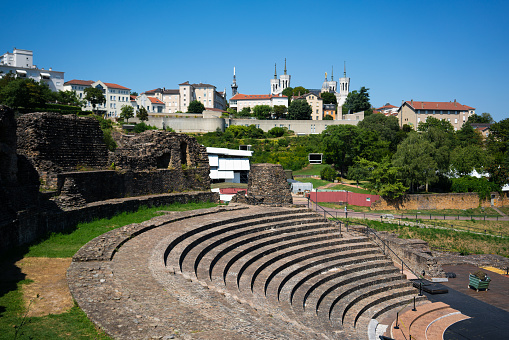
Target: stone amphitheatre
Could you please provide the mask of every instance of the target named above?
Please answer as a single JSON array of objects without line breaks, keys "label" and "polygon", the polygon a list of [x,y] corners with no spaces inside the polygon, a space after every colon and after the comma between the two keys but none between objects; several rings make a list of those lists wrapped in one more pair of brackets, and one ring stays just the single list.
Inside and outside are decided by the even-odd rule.
[{"label": "stone amphitheatre", "polygon": [[[446,327],[469,317],[444,304],[431,302],[416,289],[386,247],[356,228],[345,229],[303,206],[294,206],[280,166],[260,164],[252,166],[247,192],[238,194],[230,205],[184,212],[169,212],[145,222],[115,229],[90,241],[75,254],[67,273],[69,288],[74,299],[91,320],[113,338],[124,339],[376,339],[382,334],[399,339],[407,338],[408,334],[393,332],[397,312],[412,331],[413,338],[441,339]],[[121,137],[117,151],[110,153],[102,146],[99,126],[93,119],[65,117],[51,114],[28,114],[18,120],[18,142],[12,133],[0,135],[0,174],[2,178],[0,197],[15,197],[1,207],[3,215],[11,218],[1,221],[5,235],[2,246],[8,248],[36,239],[41,233],[67,229],[78,220],[109,216],[124,210],[133,210],[142,204],[156,205],[174,202],[218,200],[218,195],[210,192],[209,168],[205,150],[193,138],[161,131]],[[429,250],[421,244],[421,250],[399,250],[399,254],[419,273],[423,270],[436,276],[445,276],[440,267],[429,255]],[[0,130],[5,133],[13,128],[12,114],[5,108],[0,110]],[[39,193],[38,183],[46,187],[48,193]],[[89,171],[76,171],[76,165],[87,167]],[[63,132],[74,129],[74,138]],[[418,312],[412,311],[415,302]]]}]

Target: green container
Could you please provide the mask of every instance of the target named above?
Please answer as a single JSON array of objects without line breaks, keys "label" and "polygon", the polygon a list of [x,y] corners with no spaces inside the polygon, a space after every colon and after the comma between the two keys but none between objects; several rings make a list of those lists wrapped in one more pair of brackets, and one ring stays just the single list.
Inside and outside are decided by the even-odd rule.
[{"label": "green container", "polygon": [[480,280],[479,278],[472,274],[469,274],[469,283],[468,288],[473,288],[477,290],[478,291],[481,289],[485,289],[487,292],[489,284],[491,280],[488,276],[486,276],[486,280]]}]

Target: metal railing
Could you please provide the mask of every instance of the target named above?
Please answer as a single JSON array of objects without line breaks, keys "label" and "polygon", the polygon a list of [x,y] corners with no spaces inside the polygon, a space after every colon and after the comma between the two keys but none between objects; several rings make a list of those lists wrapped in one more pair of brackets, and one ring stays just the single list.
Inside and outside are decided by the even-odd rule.
[{"label": "metal railing", "polygon": [[324,218],[328,218],[326,216],[326,214],[330,215],[331,218],[336,218],[336,219],[333,220],[339,227],[340,236],[342,236],[342,226],[343,222],[338,220],[337,220],[337,216],[335,217],[328,211],[324,208],[320,206],[315,202],[308,196],[307,195],[308,203],[307,205],[309,209],[310,207],[310,201],[314,203],[315,205],[315,211],[318,211],[318,208],[322,209],[324,217]]},{"label": "metal railing", "polygon": [[[373,242],[379,246],[383,251],[384,255],[390,256],[388,255],[389,250],[398,260],[398,262],[401,262],[401,273],[403,274],[405,266],[416,278],[422,282],[424,278],[422,275],[415,273],[413,269],[400,258],[390,247],[385,241],[378,236],[375,230],[370,228],[367,224],[357,223],[355,224],[364,227],[364,232],[369,239],[371,234],[373,237]],[[315,211],[318,211],[318,208],[322,209],[324,213],[324,218],[328,214],[333,218],[337,219],[337,215],[334,217],[334,215],[320,206],[308,196],[308,209],[311,200],[315,205]],[[337,223],[338,221],[340,224],[340,232],[341,230],[341,221],[333,220]],[[346,223],[347,232],[348,230],[348,223]],[[348,212],[345,212],[347,217]],[[380,244],[376,241],[379,240]],[[387,249],[387,254],[385,253]]]}]

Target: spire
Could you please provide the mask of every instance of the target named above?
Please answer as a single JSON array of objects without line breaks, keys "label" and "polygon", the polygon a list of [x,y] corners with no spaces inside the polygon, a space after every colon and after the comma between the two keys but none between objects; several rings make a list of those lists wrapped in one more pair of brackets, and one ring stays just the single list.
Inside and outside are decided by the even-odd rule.
[{"label": "spire", "polygon": [[233,76],[234,82],[236,78],[235,70],[235,66],[234,69]]},{"label": "spire", "polygon": [[284,75],[287,75],[286,63],[286,59],[285,57],[285,62]]},{"label": "spire", "polygon": [[277,75],[276,62],[275,64],[275,68],[274,79],[277,79]]},{"label": "spire", "polygon": [[333,80],[333,67],[332,65],[331,79],[332,82]]},{"label": "spire", "polygon": [[[236,83],[236,75],[235,68],[234,66],[233,81],[231,86],[232,90],[232,97],[236,95],[238,87]],[[226,91],[225,89],[224,95],[226,96]]]},{"label": "spire", "polygon": [[344,77],[346,77],[346,61],[344,61]]}]

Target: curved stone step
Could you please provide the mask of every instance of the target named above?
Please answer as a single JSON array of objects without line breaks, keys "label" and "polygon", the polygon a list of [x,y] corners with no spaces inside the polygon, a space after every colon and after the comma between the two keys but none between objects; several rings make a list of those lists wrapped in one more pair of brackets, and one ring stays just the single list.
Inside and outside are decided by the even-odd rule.
[{"label": "curved stone step", "polygon": [[188,257],[194,260],[194,270],[197,274],[200,266],[202,275],[206,275],[210,281],[213,270],[218,261],[224,256],[229,253],[237,250],[241,247],[247,244],[258,242],[285,234],[290,234],[298,232],[310,232],[315,231],[319,233],[323,230],[328,229],[331,233],[335,232],[328,224],[321,222],[315,222],[307,220],[300,220],[297,225],[287,222],[287,225],[279,225],[276,227],[269,225],[265,225],[241,232],[231,231],[225,234],[210,238],[193,250],[194,254],[190,252]]},{"label": "curved stone step", "polygon": [[[270,208],[268,212],[261,214],[252,213],[252,214],[238,216],[221,221],[217,221],[212,216],[209,220],[202,221],[203,224],[199,226],[192,226],[191,230],[178,235],[167,247],[164,254],[165,265],[170,266],[174,266],[176,270],[180,270],[180,258],[187,247],[198,239],[202,240],[204,235],[210,235],[215,232],[222,233],[232,230],[239,230],[245,228],[250,228],[255,225],[272,223],[276,224],[280,222],[301,218],[302,216],[310,218],[314,215],[316,219],[324,221],[321,217],[301,210],[296,214],[291,215],[292,211],[270,211]],[[178,265],[173,264],[175,256],[178,256]]]},{"label": "curved stone step", "polygon": [[268,287],[276,276],[282,272],[289,272],[293,270],[304,270],[311,267],[334,260],[344,259],[359,254],[359,255],[378,254],[378,250],[370,243],[364,242],[362,243],[347,243],[340,246],[333,246],[313,251],[307,251],[304,255],[300,252],[289,256],[286,254],[275,254],[271,257],[264,258],[265,262],[257,267],[257,270],[253,273],[250,284],[252,291],[259,291],[266,295]]}]

